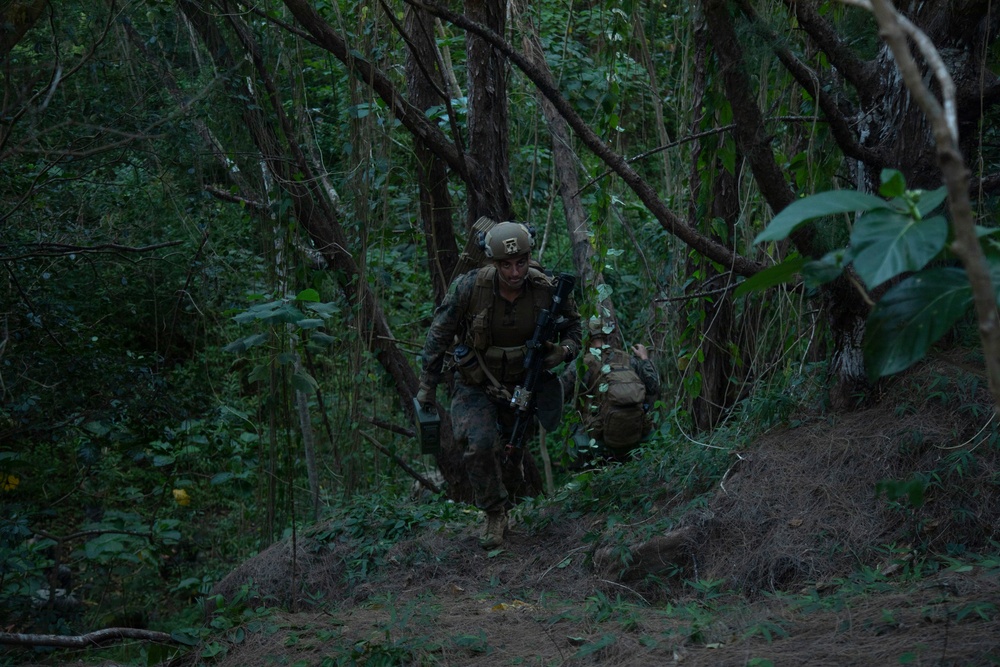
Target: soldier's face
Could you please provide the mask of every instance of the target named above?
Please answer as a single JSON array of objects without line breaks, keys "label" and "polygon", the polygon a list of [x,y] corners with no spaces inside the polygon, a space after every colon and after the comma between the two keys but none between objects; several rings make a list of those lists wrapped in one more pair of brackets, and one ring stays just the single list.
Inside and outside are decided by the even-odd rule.
[{"label": "soldier's face", "polygon": [[529,256],[526,254],[518,257],[508,259],[504,259],[497,261],[497,268],[500,281],[507,287],[511,289],[520,289],[523,285],[528,271],[529,263]]}]

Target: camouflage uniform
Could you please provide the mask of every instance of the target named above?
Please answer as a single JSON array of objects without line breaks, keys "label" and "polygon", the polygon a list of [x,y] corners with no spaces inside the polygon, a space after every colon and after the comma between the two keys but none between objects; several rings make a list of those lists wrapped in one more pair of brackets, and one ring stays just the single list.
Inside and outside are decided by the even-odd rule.
[{"label": "camouflage uniform", "polygon": [[[511,432],[516,415],[510,404],[510,394],[524,378],[523,355],[524,344],[533,336],[539,308],[550,309],[554,281],[535,269],[530,270],[522,294],[512,303],[499,296],[494,267],[484,267],[459,276],[452,283],[447,294],[435,313],[422,353],[421,385],[437,386],[451,366],[444,363],[456,343],[467,345],[499,383],[499,387],[486,377],[477,379],[457,371],[451,406],[452,423],[456,442],[464,448],[463,458],[475,496],[475,505],[489,513],[506,506],[508,494],[502,482],[500,456],[504,441]],[[581,348],[582,328],[576,305],[571,297],[564,303],[561,313],[563,321],[557,328],[558,343],[567,347],[566,360],[575,358]],[[492,289],[484,296],[484,286],[492,274]]]}]

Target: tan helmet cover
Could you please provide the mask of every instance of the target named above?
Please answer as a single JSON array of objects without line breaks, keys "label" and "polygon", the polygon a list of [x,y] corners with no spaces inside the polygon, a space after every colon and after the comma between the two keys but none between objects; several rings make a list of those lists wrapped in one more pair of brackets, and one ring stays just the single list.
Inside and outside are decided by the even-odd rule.
[{"label": "tan helmet cover", "polygon": [[606,336],[611,334],[615,328],[614,322],[597,316],[591,316],[588,321],[588,332],[591,337],[598,336]]},{"label": "tan helmet cover", "polygon": [[529,253],[534,244],[534,240],[526,225],[515,222],[500,222],[486,233],[484,240],[484,253],[488,258],[496,260],[510,258]]}]

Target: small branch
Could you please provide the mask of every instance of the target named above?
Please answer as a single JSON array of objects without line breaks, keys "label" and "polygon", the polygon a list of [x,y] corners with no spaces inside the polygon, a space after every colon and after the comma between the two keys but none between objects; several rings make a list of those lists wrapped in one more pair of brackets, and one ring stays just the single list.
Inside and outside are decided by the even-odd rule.
[{"label": "small branch", "polygon": [[41,646],[65,648],[83,648],[130,640],[140,640],[161,643],[176,644],[180,643],[167,633],[134,628],[107,628],[82,635],[74,636],[40,634],[0,633],[0,645],[13,645],[37,647]]},{"label": "small branch", "polygon": [[[630,164],[634,162],[643,160],[648,157],[692,141],[696,141],[704,137],[727,132],[735,128],[736,124],[729,124],[727,125],[695,133],[666,144],[625,159],[625,164]],[[592,178],[571,195],[576,197],[592,185],[597,182],[616,172],[612,169],[608,169]]]},{"label": "small branch", "polygon": [[43,530],[35,530],[34,533],[39,536],[59,543],[63,543],[81,538],[112,534],[125,535],[143,538],[152,541],[156,539],[152,532],[144,533],[136,531],[113,529],[94,529],[90,530],[81,531],[64,536],[60,536],[54,535]]},{"label": "small branch", "polygon": [[[37,250],[19,255],[7,256],[0,256],[0,261],[6,262],[39,257],[63,256],[76,254],[127,253],[144,253],[168,247],[180,245],[183,241],[172,241],[153,245],[140,247],[125,246],[112,243],[93,246],[80,246],[67,244],[49,243],[27,244],[27,247],[37,249]],[[0,244],[0,248],[9,247],[13,244]]]},{"label": "small branch", "polygon": [[253,200],[232,193],[213,186],[205,186],[203,189],[214,197],[220,200],[239,204],[258,212],[263,212],[267,211],[267,205],[257,200]]},{"label": "small branch", "polygon": [[730,283],[722,287],[677,297],[664,297],[652,299],[654,303],[692,301],[693,300],[723,294],[737,288],[740,283]]},{"label": "small branch", "polygon": [[377,339],[390,342],[398,346],[412,349],[419,352],[423,347],[423,343],[419,342],[407,341],[401,340],[393,337],[385,336],[379,336]]},{"label": "small branch", "polygon": [[392,459],[398,465],[412,477],[434,493],[439,495],[442,491],[432,482],[428,480],[417,472],[403,460],[389,450],[372,436],[364,431],[359,431],[360,435],[366,439],[381,452]]},{"label": "small branch", "polygon": [[366,419],[375,426],[404,436],[410,438],[416,437],[416,433],[413,429],[409,429],[386,421],[375,417],[370,417]]}]

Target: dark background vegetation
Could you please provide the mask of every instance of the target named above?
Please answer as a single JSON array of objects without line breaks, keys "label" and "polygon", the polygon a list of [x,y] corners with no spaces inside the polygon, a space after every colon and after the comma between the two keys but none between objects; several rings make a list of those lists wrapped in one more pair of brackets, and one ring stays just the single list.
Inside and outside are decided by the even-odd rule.
[{"label": "dark background vegetation", "polygon": [[[883,168],[899,169],[912,189],[934,190],[942,183],[929,125],[908,97],[868,11],[835,3],[468,3],[420,11],[405,3],[74,2],[0,1],[0,64],[4,70],[0,143],[0,632],[76,636],[109,627],[169,633],[170,638],[68,652],[31,643],[0,648],[0,664],[95,662],[154,664],[163,660],[249,665],[283,656],[289,664],[657,664],[676,659],[692,664],[847,663],[929,662],[978,665],[1000,657],[996,644],[996,426],[974,320],[964,317],[920,365],[898,378],[869,378],[861,355],[865,318],[887,286],[865,290],[849,277],[819,288],[797,284],[733,297],[740,281],[793,254],[816,258],[847,243],[848,216],[821,218],[780,243],[752,243],[771,218],[801,196],[837,188],[876,192]],[[554,477],[518,509],[510,544],[499,552],[478,551],[459,458],[447,431],[438,457],[420,454],[407,408],[426,326],[479,216],[529,221],[538,232],[537,256],[547,268],[576,272],[584,315],[612,309],[626,342],[649,345],[664,382],[655,433],[634,463],[571,471],[567,424],[544,438]],[[994,228],[997,175],[997,18],[986,3],[929,2],[907,14],[939,47],[956,82],[960,136],[977,224]],[[417,492],[394,456],[445,487],[442,495]]]}]

